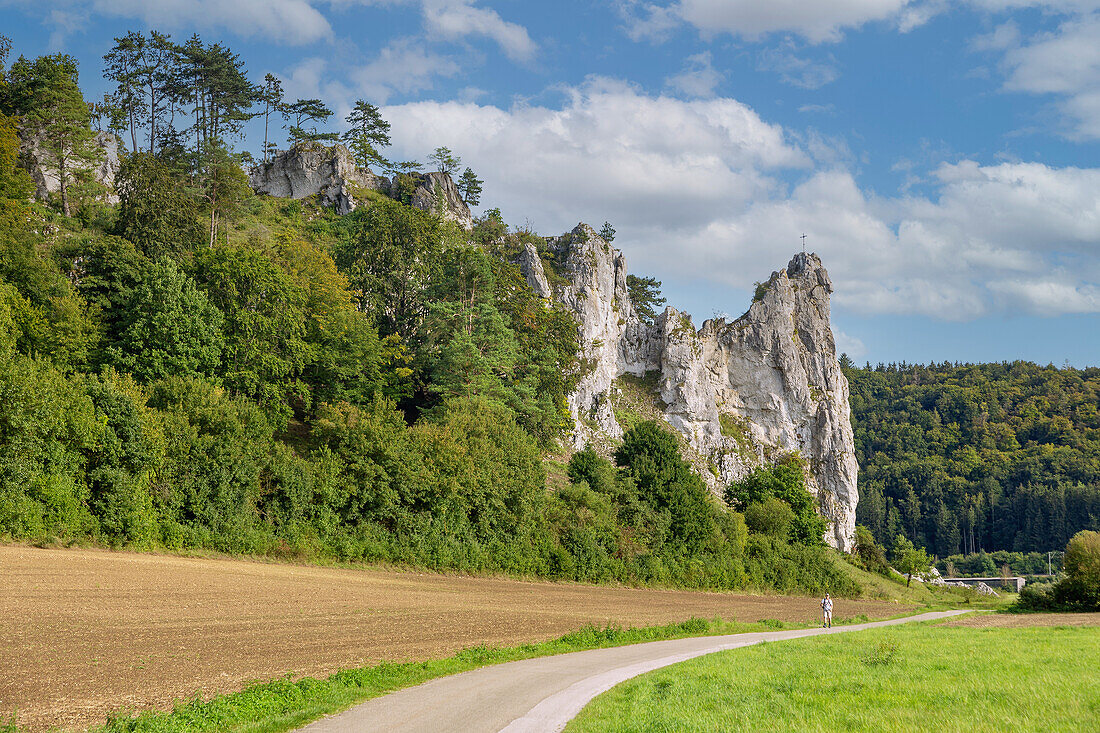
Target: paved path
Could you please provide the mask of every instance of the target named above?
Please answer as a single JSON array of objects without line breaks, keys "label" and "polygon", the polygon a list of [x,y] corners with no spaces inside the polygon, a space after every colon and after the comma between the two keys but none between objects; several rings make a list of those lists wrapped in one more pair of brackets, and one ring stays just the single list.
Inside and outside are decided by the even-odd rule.
[{"label": "paved path", "polygon": [[706,654],[771,641],[839,633],[954,616],[967,611],[929,612],[899,619],[838,627],[689,638],[562,654],[495,665],[439,679],[370,700],[337,715],[326,717],[300,730],[307,733],[557,733],[594,697],[622,682],[640,674]]}]

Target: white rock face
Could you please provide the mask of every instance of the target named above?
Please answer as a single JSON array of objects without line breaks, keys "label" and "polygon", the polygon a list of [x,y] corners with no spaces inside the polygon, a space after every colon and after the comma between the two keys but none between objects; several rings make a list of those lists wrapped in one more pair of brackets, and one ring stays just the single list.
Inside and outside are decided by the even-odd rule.
[{"label": "white rock face", "polygon": [[553,293],[547,281],[541,259],[534,245],[528,242],[516,262],[530,287],[540,298],[549,299],[553,297]]},{"label": "white rock face", "polygon": [[377,176],[367,170],[358,168],[350,151],[342,145],[327,147],[321,144],[308,142],[294,145],[288,150],[277,153],[272,161],[255,166],[250,173],[250,184],[257,193],[286,198],[300,199],[319,194],[322,205],[334,207],[339,214],[347,214],[359,205],[355,189],[388,191],[389,183],[386,178]]},{"label": "white rock face", "polygon": [[549,241],[569,282],[553,295],[577,314],[584,360],[591,366],[568,401],[576,426],[572,441],[577,448],[600,437],[616,439],[623,434],[612,407],[616,379],[625,373],[639,376],[658,371],[665,420],[685,435],[699,473],[715,491],[786,452],[800,452],[810,469],[807,483],[829,525],[825,541],[846,552],[854,543],[857,472],[846,380],[839,367],[829,320],[830,279],[816,254],[797,254],[784,270],[773,273],[762,296],[736,321],[707,320],[698,331],[688,316],[668,307],[652,327],[642,323],[634,312],[626,286],[626,259],[583,223],[570,234]]},{"label": "white rock face", "polygon": [[[25,138],[21,138],[21,149],[23,161],[36,187],[36,197],[44,201],[49,195],[60,191],[60,181],[50,155],[34,138]],[[107,192],[104,197],[109,203],[118,203],[119,200],[114,187],[115,179],[120,166],[119,150],[120,146],[119,138],[114,134],[100,131],[96,133],[93,144],[102,151],[99,161],[92,170],[92,177],[106,188]]]},{"label": "white rock face", "polygon": [[[446,173],[431,172],[410,174],[418,180],[417,187],[409,199],[409,204],[422,210],[440,213],[443,219],[454,222],[467,231],[473,228],[472,216],[451,176]],[[392,188],[396,189],[396,179],[390,183]]]},{"label": "white rock face", "polygon": [[[338,144],[330,147],[317,143],[297,143],[288,150],[277,153],[272,161],[255,166],[250,173],[250,184],[257,193],[286,198],[299,199],[319,195],[321,205],[334,207],[339,214],[349,214],[362,203],[363,192],[370,190],[390,195],[398,190],[397,179],[390,180],[357,166],[352,154],[345,146]],[[473,225],[471,214],[449,174],[433,172],[411,174],[416,183],[408,203],[423,210],[439,212],[445,220],[454,221],[468,231]]]}]

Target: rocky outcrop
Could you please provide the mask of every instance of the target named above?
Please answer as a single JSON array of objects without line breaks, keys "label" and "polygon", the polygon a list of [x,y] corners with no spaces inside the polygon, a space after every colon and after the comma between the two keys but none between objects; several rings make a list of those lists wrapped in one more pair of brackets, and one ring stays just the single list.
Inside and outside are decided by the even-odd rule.
[{"label": "rocky outcrop", "polygon": [[351,152],[342,145],[327,146],[310,142],[294,144],[289,150],[277,153],[272,161],[255,166],[250,173],[250,184],[257,193],[286,198],[301,199],[317,195],[322,205],[334,207],[339,214],[349,213],[362,203],[364,192],[371,190],[389,192],[389,181],[357,166]]},{"label": "rocky outcrop", "polygon": [[537,250],[533,244],[527,243],[516,261],[529,286],[540,298],[549,299],[553,297],[553,292],[547,280],[542,262]]},{"label": "rocky outcrop", "polygon": [[843,550],[851,549],[854,537],[857,470],[846,380],[839,367],[828,314],[832,283],[816,254],[797,254],[785,269],[774,273],[746,313],[735,321],[708,320],[697,330],[689,316],[669,307],[651,324],[644,324],[634,312],[627,287],[625,258],[583,223],[567,235],[548,241],[567,283],[555,289],[554,296],[577,314],[586,372],[568,402],[575,421],[574,446],[620,437],[623,432],[614,410],[624,374],[644,378],[657,386],[653,399],[665,419],[680,432],[700,474],[715,490],[788,451],[800,453],[808,465],[807,483],[829,525],[826,541]]},{"label": "rocky outcrop", "polygon": [[286,198],[301,199],[317,195],[322,206],[334,207],[339,214],[348,214],[362,204],[369,190],[406,200],[414,207],[438,213],[445,219],[456,222],[468,231],[473,225],[471,214],[449,174],[436,172],[407,174],[406,180],[388,179],[357,166],[352,153],[343,145],[326,146],[316,142],[303,142],[276,154],[272,161],[255,166],[250,173],[250,184],[257,193]]},{"label": "rocky outcrop", "polygon": [[[470,211],[449,174],[438,172],[408,174],[415,184],[415,188],[409,198],[409,203],[414,207],[440,214],[443,219],[454,222],[467,231],[472,229],[473,223]],[[391,183],[395,190],[398,182],[396,178]]]},{"label": "rocky outcrop", "polygon": [[[23,164],[30,175],[36,187],[36,197],[40,200],[46,200],[51,194],[60,193],[60,181],[51,154],[46,151],[35,137],[26,137],[21,134],[21,155]],[[97,132],[93,140],[93,146],[99,150],[98,161],[88,168],[93,179],[105,187],[106,191],[102,197],[110,203],[118,203],[119,200],[114,187],[115,181],[120,165],[120,142],[118,137],[110,132]]]}]

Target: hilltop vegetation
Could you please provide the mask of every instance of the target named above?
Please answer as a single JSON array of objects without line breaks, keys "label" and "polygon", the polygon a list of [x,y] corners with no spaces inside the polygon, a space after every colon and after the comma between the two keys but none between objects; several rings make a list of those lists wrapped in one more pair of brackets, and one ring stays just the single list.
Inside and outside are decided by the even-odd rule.
[{"label": "hilltop vegetation", "polygon": [[878,542],[889,543],[899,532],[941,557],[999,550],[1043,553],[1029,558],[976,556],[973,561],[959,557],[950,558],[957,567],[1012,565],[1012,572],[1046,572],[1046,550],[1060,550],[1078,530],[1100,529],[1100,369],[1041,367],[1027,362],[969,365],[896,365],[858,368],[842,357],[842,364],[850,385],[853,424],[860,468],[857,520],[871,529]]},{"label": "hilltop vegetation", "polygon": [[[682,459],[675,437],[653,422],[640,422],[628,433],[613,463],[586,450],[573,457],[565,479],[548,491],[546,469],[571,423],[565,399],[583,370],[572,313],[536,297],[507,255],[538,236],[511,231],[496,210],[489,210],[469,233],[435,215],[377,193],[342,217],[316,203],[254,196],[242,168],[250,157],[237,151],[246,117],[259,108],[266,124],[284,111],[292,117],[291,140],[324,140],[315,123],[326,116],[320,99],[284,104],[272,79],[253,86],[242,61],[229,49],[194,37],[181,47],[157,34],[129,34],[105,55],[105,72],[119,87],[98,105],[84,105],[75,60],[61,54],[0,65],[0,492],[0,538],[43,543],[91,542],[129,548],[205,549],[304,560],[385,561],[437,568],[515,573],[580,580],[856,594],[860,589],[823,545],[800,470],[721,503]],[[349,139],[364,161],[406,173],[420,164],[384,161],[387,123],[366,103],[358,106]],[[110,188],[96,181],[92,125],[105,123],[131,141]],[[45,146],[39,160],[62,188],[38,202],[20,157],[33,145]],[[458,168],[458,157],[440,147],[433,156],[442,168]],[[462,186],[468,198],[481,195],[472,173]],[[273,148],[272,125],[265,124],[264,156]],[[762,519],[747,528],[741,508]]]}]

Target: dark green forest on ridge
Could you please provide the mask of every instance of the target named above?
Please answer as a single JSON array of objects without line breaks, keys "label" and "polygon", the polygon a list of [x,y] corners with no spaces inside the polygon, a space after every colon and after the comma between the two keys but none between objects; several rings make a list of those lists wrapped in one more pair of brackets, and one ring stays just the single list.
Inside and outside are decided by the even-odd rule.
[{"label": "dark green forest on ridge", "polygon": [[895,364],[858,368],[844,357],[841,362],[850,387],[853,426],[860,469],[857,521],[869,528],[881,543],[901,534],[971,574],[995,574],[1007,558],[976,557],[966,561],[956,555],[1000,551],[1040,553],[1027,562],[1013,557],[1014,572],[1046,573],[1046,551],[1061,550],[1078,530],[1100,530],[1100,369],[1041,366],[1027,362],[991,364]]},{"label": "dark green forest on ridge", "polygon": [[[408,204],[402,178],[421,167],[417,161],[386,161],[389,127],[375,107],[360,101],[343,137],[361,164],[395,173],[397,199],[370,192],[363,206],[342,217],[316,203],[254,196],[243,171],[253,158],[237,151],[248,116],[263,116],[265,158],[284,119],[292,142],[322,144],[334,136],[315,132],[327,109],[320,100],[281,101],[277,80],[249,81],[243,62],[228,48],[193,37],[181,46],[159,34],[130,34],[105,53],[104,74],[119,85],[113,96],[89,106],[81,96],[77,63],[61,54],[0,64],[0,444],[0,538],[37,543],[93,543],[137,549],[209,550],[301,560],[389,562],[414,566],[604,582],[857,594],[859,590],[818,536],[794,533],[783,511],[767,525],[712,496],[682,456],[675,435],[655,422],[635,425],[611,460],[587,450],[563,456],[560,441],[571,426],[565,399],[583,370],[574,315],[535,296],[510,258],[529,242],[547,251],[541,236],[509,228],[493,208],[477,219],[472,233]],[[100,124],[131,143],[116,177],[117,205],[90,173],[101,153],[92,129]],[[793,500],[803,509],[810,505],[801,469],[774,477],[764,468],[753,495],[755,502]],[[22,164],[20,135],[35,140],[62,186],[41,203]],[[441,172],[457,171],[458,156],[441,147],[430,156]],[[480,183],[467,167],[459,190],[473,204],[480,194]]]}]

